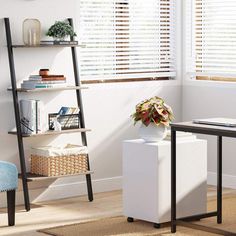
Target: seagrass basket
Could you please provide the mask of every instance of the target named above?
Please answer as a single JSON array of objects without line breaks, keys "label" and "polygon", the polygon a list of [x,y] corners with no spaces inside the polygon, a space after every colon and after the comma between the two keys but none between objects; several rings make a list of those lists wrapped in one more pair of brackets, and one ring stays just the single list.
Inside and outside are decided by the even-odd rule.
[{"label": "seagrass basket", "polygon": [[89,170],[88,169],[87,154],[87,150],[78,146],[73,146],[73,148],[70,146],[69,148],[59,149],[58,148],[46,147],[38,148],[34,149],[34,154],[31,154],[31,173],[44,176],[52,176],[71,175],[75,174],[84,173]]}]

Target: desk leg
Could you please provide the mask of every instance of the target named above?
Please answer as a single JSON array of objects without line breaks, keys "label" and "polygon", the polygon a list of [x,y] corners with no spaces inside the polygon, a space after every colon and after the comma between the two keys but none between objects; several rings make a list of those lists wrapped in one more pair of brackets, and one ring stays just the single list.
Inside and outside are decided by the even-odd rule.
[{"label": "desk leg", "polygon": [[171,233],[175,233],[176,231],[176,131],[172,129],[171,130]]},{"label": "desk leg", "polygon": [[222,136],[218,136],[217,139],[217,223],[220,224],[222,223]]}]

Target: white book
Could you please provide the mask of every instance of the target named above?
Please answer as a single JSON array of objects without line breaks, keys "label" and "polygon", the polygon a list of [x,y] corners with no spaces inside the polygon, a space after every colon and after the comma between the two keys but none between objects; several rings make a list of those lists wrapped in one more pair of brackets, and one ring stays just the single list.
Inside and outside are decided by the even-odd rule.
[{"label": "white book", "polygon": [[[47,83],[46,88],[63,88],[67,86],[66,83],[59,83],[57,84],[48,84]],[[41,85],[37,85],[36,88],[39,86]]]},{"label": "white book", "polygon": [[58,80],[50,81],[38,80],[34,80],[28,79],[30,80],[23,80],[23,84],[63,84],[67,82],[64,80]]},{"label": "white book", "polygon": [[29,78],[42,78],[42,76],[40,75],[30,75]]},{"label": "white book", "polygon": [[66,87],[66,83],[56,83],[58,84],[52,83],[53,84],[49,83],[50,84],[46,83],[21,83],[21,88],[23,89],[27,89],[29,90],[39,88],[62,88]]},{"label": "white book", "polygon": [[36,100],[36,126],[37,130],[36,132],[38,133],[42,133],[44,130],[45,125],[44,118],[44,109],[43,102],[39,100]]},{"label": "white book", "polygon": [[27,134],[35,134],[36,132],[36,101],[34,100],[20,100],[20,109],[21,125],[22,133]]},{"label": "white book", "polygon": [[29,134],[34,134],[43,132],[46,126],[45,127],[44,107],[42,102],[38,100],[20,100],[20,107],[21,125],[22,133]]}]

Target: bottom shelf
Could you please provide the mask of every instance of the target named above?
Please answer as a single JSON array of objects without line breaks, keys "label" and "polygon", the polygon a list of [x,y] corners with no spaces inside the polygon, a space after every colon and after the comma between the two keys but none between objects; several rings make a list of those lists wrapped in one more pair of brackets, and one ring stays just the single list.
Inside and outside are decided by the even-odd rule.
[{"label": "bottom shelf", "polygon": [[[29,182],[36,181],[47,180],[61,178],[76,176],[91,174],[93,174],[93,171],[86,171],[88,172],[83,172],[81,173],[68,175],[54,176],[46,176],[38,175],[30,173],[27,173],[27,181]],[[22,178],[21,174],[19,174],[19,178]]]}]

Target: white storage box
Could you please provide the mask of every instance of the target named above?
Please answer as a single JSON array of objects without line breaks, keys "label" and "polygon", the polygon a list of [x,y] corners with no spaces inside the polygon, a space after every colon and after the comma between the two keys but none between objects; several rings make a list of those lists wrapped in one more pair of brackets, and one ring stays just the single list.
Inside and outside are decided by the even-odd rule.
[{"label": "white storage box", "polygon": [[[159,224],[159,223],[170,222],[171,198],[171,148],[170,141],[165,140],[157,143],[146,143],[142,140],[128,140],[123,142],[123,197],[124,215],[128,217],[139,219]],[[177,139],[177,217],[183,217],[197,214],[206,213],[207,195],[207,144],[206,140],[196,139],[194,135],[188,138]]]}]

